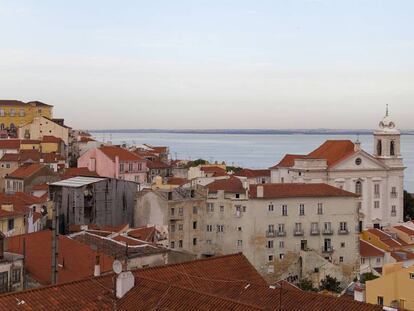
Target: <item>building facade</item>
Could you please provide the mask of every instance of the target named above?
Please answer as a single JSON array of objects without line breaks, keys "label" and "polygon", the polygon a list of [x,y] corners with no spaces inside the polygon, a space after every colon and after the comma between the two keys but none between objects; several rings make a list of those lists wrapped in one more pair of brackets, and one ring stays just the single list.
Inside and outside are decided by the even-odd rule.
[{"label": "building facade", "polygon": [[379,124],[379,128],[374,133],[374,154],[372,155],[362,150],[359,141],[353,142],[346,140],[328,140],[318,148],[307,155],[287,155],[276,165],[271,168],[271,179],[273,183],[325,183],[360,195],[362,199],[360,203],[360,228],[379,228],[397,224],[403,221],[404,166],[400,150],[400,133],[396,128],[387,111],[386,115]]}]

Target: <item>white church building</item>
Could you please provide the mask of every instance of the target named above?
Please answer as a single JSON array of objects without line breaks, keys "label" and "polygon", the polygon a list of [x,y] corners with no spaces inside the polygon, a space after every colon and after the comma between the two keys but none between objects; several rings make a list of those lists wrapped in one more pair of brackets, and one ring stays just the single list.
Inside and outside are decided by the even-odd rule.
[{"label": "white church building", "polygon": [[403,211],[404,167],[400,151],[400,131],[395,126],[388,113],[388,108],[386,115],[379,124],[379,128],[374,131],[374,154],[372,155],[361,149],[360,141],[353,142],[349,140],[328,140],[315,150],[306,155],[286,154],[278,164],[271,168],[271,183],[326,183],[348,191],[360,194],[359,213],[359,229],[384,227],[403,222]]}]

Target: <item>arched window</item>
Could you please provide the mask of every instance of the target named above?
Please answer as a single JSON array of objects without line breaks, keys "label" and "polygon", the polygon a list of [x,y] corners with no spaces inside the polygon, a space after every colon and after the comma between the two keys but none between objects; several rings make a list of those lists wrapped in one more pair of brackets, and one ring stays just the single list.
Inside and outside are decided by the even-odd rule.
[{"label": "arched window", "polygon": [[378,140],[377,145],[377,155],[380,156],[382,155],[382,141],[380,140]]},{"label": "arched window", "polygon": [[390,143],[390,154],[391,156],[395,156],[395,143],[396,142],[392,141]]},{"label": "arched window", "polygon": [[355,193],[361,195],[362,193],[362,182],[358,180],[355,184]]}]

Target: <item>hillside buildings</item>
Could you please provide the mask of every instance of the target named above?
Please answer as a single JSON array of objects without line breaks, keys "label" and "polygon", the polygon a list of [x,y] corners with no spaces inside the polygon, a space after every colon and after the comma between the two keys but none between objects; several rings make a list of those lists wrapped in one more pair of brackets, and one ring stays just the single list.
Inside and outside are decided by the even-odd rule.
[{"label": "hillside buildings", "polygon": [[360,228],[379,228],[397,224],[403,221],[403,194],[404,168],[400,147],[400,133],[396,128],[387,111],[386,115],[379,124],[379,128],[374,133],[374,155],[370,154],[361,149],[359,142],[352,142],[348,140],[328,140],[317,149],[306,155],[296,155],[288,154],[276,165],[271,168],[271,182],[276,183],[324,183],[361,195],[360,210]]}]

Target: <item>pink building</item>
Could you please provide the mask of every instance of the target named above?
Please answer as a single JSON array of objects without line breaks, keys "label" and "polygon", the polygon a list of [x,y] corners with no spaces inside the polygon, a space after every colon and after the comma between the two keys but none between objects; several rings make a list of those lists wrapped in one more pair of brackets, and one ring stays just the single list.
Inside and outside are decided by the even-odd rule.
[{"label": "pink building", "polygon": [[123,148],[115,146],[103,146],[101,147],[91,149],[78,158],[78,167],[86,167],[91,171],[96,171],[97,174],[103,177],[117,178],[140,183],[145,183],[147,172],[146,160],[131,152]]}]

